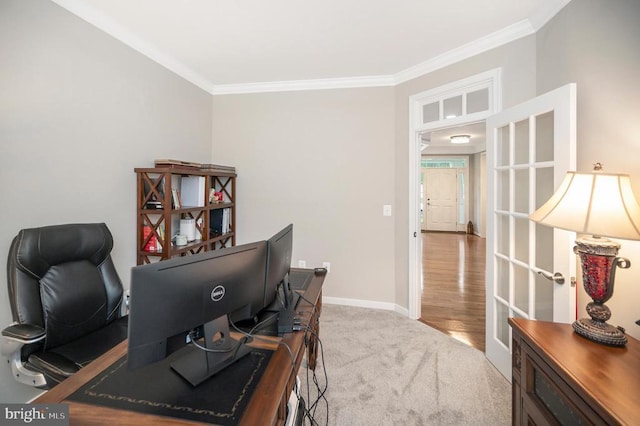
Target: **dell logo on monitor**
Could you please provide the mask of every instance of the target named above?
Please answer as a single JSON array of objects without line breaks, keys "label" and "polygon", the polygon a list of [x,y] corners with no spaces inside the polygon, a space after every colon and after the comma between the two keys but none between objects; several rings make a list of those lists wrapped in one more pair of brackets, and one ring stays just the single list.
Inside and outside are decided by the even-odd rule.
[{"label": "dell logo on monitor", "polygon": [[211,294],[211,298],[214,302],[218,302],[219,301],[224,297],[225,293],[225,289],[222,285],[218,285],[212,290]]}]

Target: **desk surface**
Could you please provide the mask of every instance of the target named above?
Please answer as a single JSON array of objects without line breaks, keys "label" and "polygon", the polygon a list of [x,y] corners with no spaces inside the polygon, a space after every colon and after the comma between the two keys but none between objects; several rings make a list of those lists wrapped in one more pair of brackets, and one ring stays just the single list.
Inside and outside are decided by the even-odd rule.
[{"label": "desk surface", "polygon": [[[270,349],[275,351],[268,364],[263,376],[258,383],[249,403],[241,419],[240,425],[275,424],[283,421],[283,405],[288,399],[296,375],[304,356],[305,340],[303,332],[286,333],[282,338],[276,337],[269,338],[273,343],[254,340],[253,346]],[[34,403],[64,403],[69,405],[71,424],[82,424],[113,425],[116,418],[118,425],[165,424],[194,424],[194,422],[174,418],[157,416],[70,401],[68,397],[127,353],[127,341],[124,341],[78,372],[34,401]],[[297,306],[298,315],[304,324],[313,324],[317,322],[321,307],[321,291],[325,276],[314,276],[309,286]],[[288,345],[292,352],[295,360],[294,366],[291,362],[291,357],[287,349],[278,343],[280,341]],[[310,353],[308,358],[313,358],[316,354]],[[310,359],[309,363],[313,367],[315,363]]]}]

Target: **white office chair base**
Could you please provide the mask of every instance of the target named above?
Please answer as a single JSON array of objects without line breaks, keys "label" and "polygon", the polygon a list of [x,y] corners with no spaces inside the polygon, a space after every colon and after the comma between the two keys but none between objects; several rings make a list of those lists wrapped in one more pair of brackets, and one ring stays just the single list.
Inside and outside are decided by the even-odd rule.
[{"label": "white office chair base", "polygon": [[43,374],[34,372],[27,369],[24,366],[21,359],[21,349],[24,343],[20,342],[16,340],[4,337],[3,339],[1,351],[3,355],[9,357],[8,361],[10,365],[13,377],[19,382],[31,386],[39,387],[46,386],[46,380]]}]

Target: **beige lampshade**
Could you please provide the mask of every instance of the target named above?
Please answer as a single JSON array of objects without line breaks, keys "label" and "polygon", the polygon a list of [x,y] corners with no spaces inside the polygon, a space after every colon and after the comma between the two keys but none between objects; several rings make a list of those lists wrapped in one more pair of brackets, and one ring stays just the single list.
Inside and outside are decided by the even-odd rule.
[{"label": "beige lampshade", "polygon": [[633,194],[629,176],[625,174],[610,174],[598,172],[588,173],[568,172],[560,186],[548,201],[528,217],[534,221],[549,226],[596,236],[617,238],[633,240],[640,240],[640,207]]}]

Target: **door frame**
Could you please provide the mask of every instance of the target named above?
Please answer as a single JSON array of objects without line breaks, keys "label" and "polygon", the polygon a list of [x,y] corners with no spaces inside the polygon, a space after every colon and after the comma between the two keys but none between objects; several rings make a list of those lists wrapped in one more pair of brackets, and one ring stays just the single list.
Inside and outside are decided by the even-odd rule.
[{"label": "door frame", "polygon": [[[420,191],[421,155],[422,133],[439,129],[470,124],[481,121],[502,110],[502,88],[501,67],[410,96],[409,101],[409,200],[408,218],[409,228],[408,242],[409,246],[408,297],[408,316],[413,319],[418,319],[421,315],[421,264],[422,252],[420,214]],[[431,102],[442,102],[446,99],[473,91],[479,88],[488,88],[488,106],[487,110],[471,114],[466,114],[453,118],[445,118],[424,124],[422,118],[423,106]]]}]

